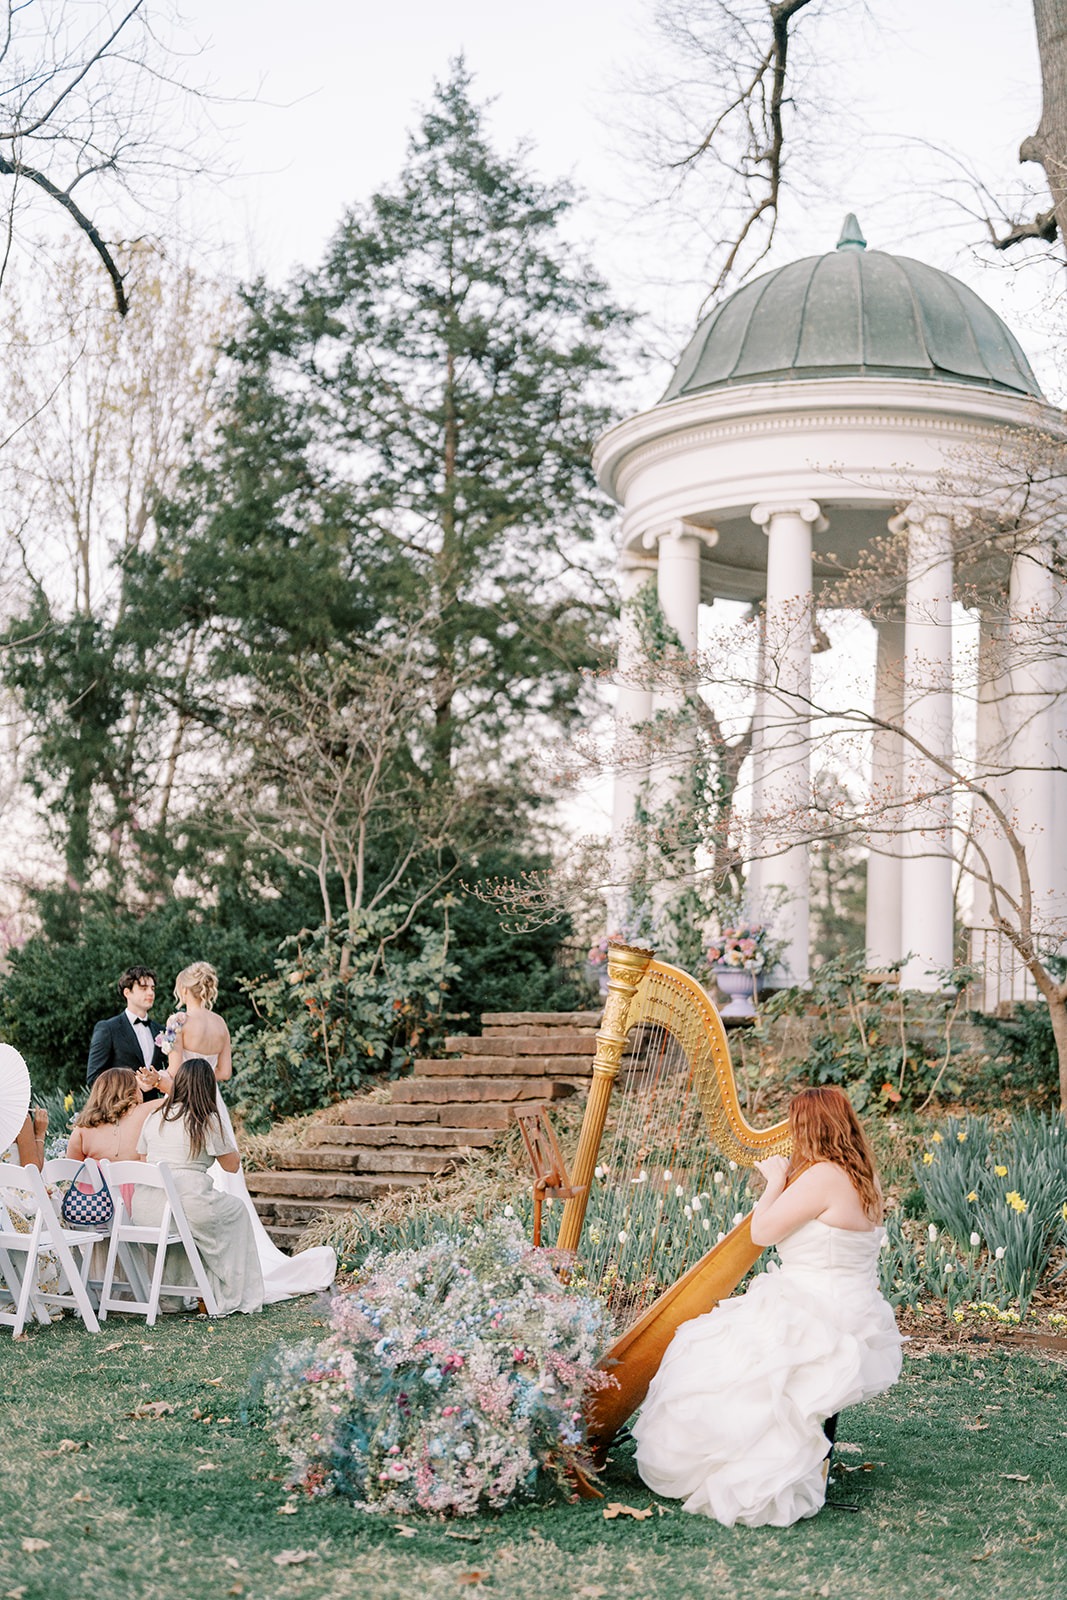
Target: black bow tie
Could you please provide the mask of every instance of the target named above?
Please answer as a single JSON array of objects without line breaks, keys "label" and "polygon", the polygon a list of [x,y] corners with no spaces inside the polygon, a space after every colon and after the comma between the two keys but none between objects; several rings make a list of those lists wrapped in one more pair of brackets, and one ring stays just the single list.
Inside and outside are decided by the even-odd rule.
[{"label": "black bow tie", "polygon": [[147,1027],[151,1026],[149,1019],[145,1018],[134,1018],[134,1025],[139,1025]]}]

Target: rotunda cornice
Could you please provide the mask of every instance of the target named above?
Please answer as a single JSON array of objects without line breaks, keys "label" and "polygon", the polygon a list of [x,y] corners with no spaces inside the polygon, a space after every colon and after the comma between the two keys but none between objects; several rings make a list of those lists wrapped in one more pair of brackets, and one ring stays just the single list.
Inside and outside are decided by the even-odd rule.
[{"label": "rotunda cornice", "polygon": [[740,438],[776,434],[830,435],[857,431],[908,434],[934,432],[946,438],[981,438],[1005,430],[1038,429],[1067,436],[1067,420],[1059,409],[1033,398],[926,380],[850,377],[763,383],[712,390],[664,403],[623,421],[600,438],[593,453],[594,470],[601,487],[621,504],[634,475],[657,459],[699,451]]}]

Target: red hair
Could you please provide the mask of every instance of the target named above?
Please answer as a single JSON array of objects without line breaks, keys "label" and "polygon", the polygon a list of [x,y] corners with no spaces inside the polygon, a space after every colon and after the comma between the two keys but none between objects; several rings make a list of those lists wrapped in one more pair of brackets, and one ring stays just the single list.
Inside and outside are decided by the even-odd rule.
[{"label": "red hair", "polygon": [[794,1097],[789,1107],[789,1120],[792,1139],[792,1164],[794,1172],[820,1161],[830,1162],[845,1171],[856,1190],[865,1213],[876,1221],[881,1219],[882,1203],[878,1188],[872,1151],[851,1102],[842,1090],[834,1086],[821,1086],[804,1090]]}]

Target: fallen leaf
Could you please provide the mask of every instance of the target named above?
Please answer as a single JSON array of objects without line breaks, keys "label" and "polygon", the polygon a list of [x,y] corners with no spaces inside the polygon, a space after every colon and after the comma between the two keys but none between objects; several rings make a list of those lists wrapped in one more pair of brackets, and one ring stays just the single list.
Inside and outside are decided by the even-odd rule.
[{"label": "fallen leaf", "polygon": [[601,1600],[608,1592],[605,1588],[593,1585],[588,1585],[577,1591],[580,1600]]},{"label": "fallen leaf", "polygon": [[102,1348],[99,1353],[110,1353],[122,1348],[122,1341],[113,1341],[113,1342],[103,1347]]},{"label": "fallen leaf", "polygon": [[224,1380],[221,1376],[216,1378],[211,1378],[203,1380],[204,1383],[209,1386],[220,1386]]},{"label": "fallen leaf", "polygon": [[468,1542],[480,1542],[482,1535],[479,1533],[473,1533],[456,1530],[447,1530],[445,1536],[457,1540]]},{"label": "fallen leaf", "polygon": [[1031,1481],[1030,1474],[1025,1474],[1013,1473],[1011,1474],[1001,1474],[1000,1477],[1006,1481],[1021,1482],[1027,1482]]},{"label": "fallen leaf", "polygon": [[645,1509],[636,1508],[617,1502],[612,1502],[603,1511],[604,1520],[613,1520],[621,1516],[631,1517],[635,1520],[643,1520],[653,1515],[653,1510],[651,1506]]},{"label": "fallen leaf", "polygon": [[416,1529],[402,1524],[397,1524],[392,1527],[401,1537],[410,1538],[416,1537]]},{"label": "fallen leaf", "polygon": [[284,1550],[272,1557],[273,1563],[279,1566],[289,1566],[299,1564],[315,1558],[315,1552],[304,1550]]},{"label": "fallen leaf", "polygon": [[64,1438],[59,1441],[57,1448],[57,1453],[67,1453],[74,1452],[87,1447],[85,1443],[81,1441],[77,1441],[68,1438]]},{"label": "fallen leaf", "polygon": [[993,1551],[988,1548],[980,1554],[974,1555],[971,1558],[972,1563],[981,1563],[987,1561],[992,1556]]},{"label": "fallen leaf", "polygon": [[460,1572],[457,1576],[459,1584],[473,1586],[482,1585],[491,1579],[488,1570],[476,1569]]},{"label": "fallen leaf", "polygon": [[4,1600],[22,1600],[22,1597],[27,1594],[28,1590],[27,1586],[20,1586],[6,1592]]},{"label": "fallen leaf", "polygon": [[226,1591],[228,1595],[238,1596],[244,1593],[244,1586],[241,1582],[236,1582]]},{"label": "fallen leaf", "polygon": [[855,1443],[845,1442],[836,1442],[833,1447],[835,1454],[856,1454],[861,1453],[862,1449],[861,1445]]},{"label": "fallen leaf", "polygon": [[231,1556],[224,1557],[224,1564],[233,1570],[240,1570],[241,1563],[238,1559]]},{"label": "fallen leaf", "polygon": [[228,1416],[221,1416],[217,1418],[217,1424],[220,1425],[228,1424],[232,1423],[232,1418]]},{"label": "fallen leaf", "polygon": [[83,1489],[76,1493],[72,1498],[73,1503],[86,1503],[90,1502],[92,1498],[91,1493],[87,1490]]},{"label": "fallen leaf", "polygon": [[142,1402],[131,1412],[126,1414],[130,1419],[141,1420],[152,1417],[157,1418],[173,1413],[176,1409],[171,1403],[160,1400],[148,1402]]},{"label": "fallen leaf", "polygon": [[195,1470],[198,1472],[220,1470],[217,1464],[210,1462],[205,1462],[198,1465]]},{"label": "fallen leaf", "polygon": [[290,1515],[297,1514],[299,1508],[298,1501],[291,1499],[277,1509],[277,1514],[284,1515]]},{"label": "fallen leaf", "polygon": [[24,1553],[35,1553],[52,1548],[51,1547],[50,1541],[32,1537],[24,1537],[21,1542],[21,1547]]}]

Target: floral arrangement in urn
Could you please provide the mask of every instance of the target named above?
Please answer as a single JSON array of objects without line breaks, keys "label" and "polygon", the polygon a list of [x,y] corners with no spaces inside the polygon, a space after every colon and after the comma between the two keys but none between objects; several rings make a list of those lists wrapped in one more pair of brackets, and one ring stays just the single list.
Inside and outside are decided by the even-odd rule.
[{"label": "floral arrangement in urn", "polygon": [[607,1335],[607,1313],[599,1302],[560,1283],[551,1252],[530,1247],[516,1221],[502,1217],[462,1235],[442,1236],[423,1248],[369,1256],[357,1287],[333,1299],[327,1338],[279,1352],[260,1383],[279,1446],[291,1463],[290,1484],[316,1495],[342,1493],[364,1508],[405,1515],[418,1511],[462,1515],[498,1508],[533,1492],[542,1470],[570,1489],[569,1473],[592,1470],[584,1444],[582,1400],[590,1390],[614,1381],[595,1367]]},{"label": "floral arrangement in urn", "polygon": [[588,952],[587,961],[590,966],[595,968],[606,966],[608,958],[609,944],[625,942],[622,932],[614,932],[595,940]]},{"label": "floral arrangement in urn", "polygon": [[719,937],[711,941],[705,954],[709,966],[723,966],[729,968],[737,968],[754,973],[762,971],[768,960],[768,928],[763,924],[742,922],[734,926],[724,926]]}]

